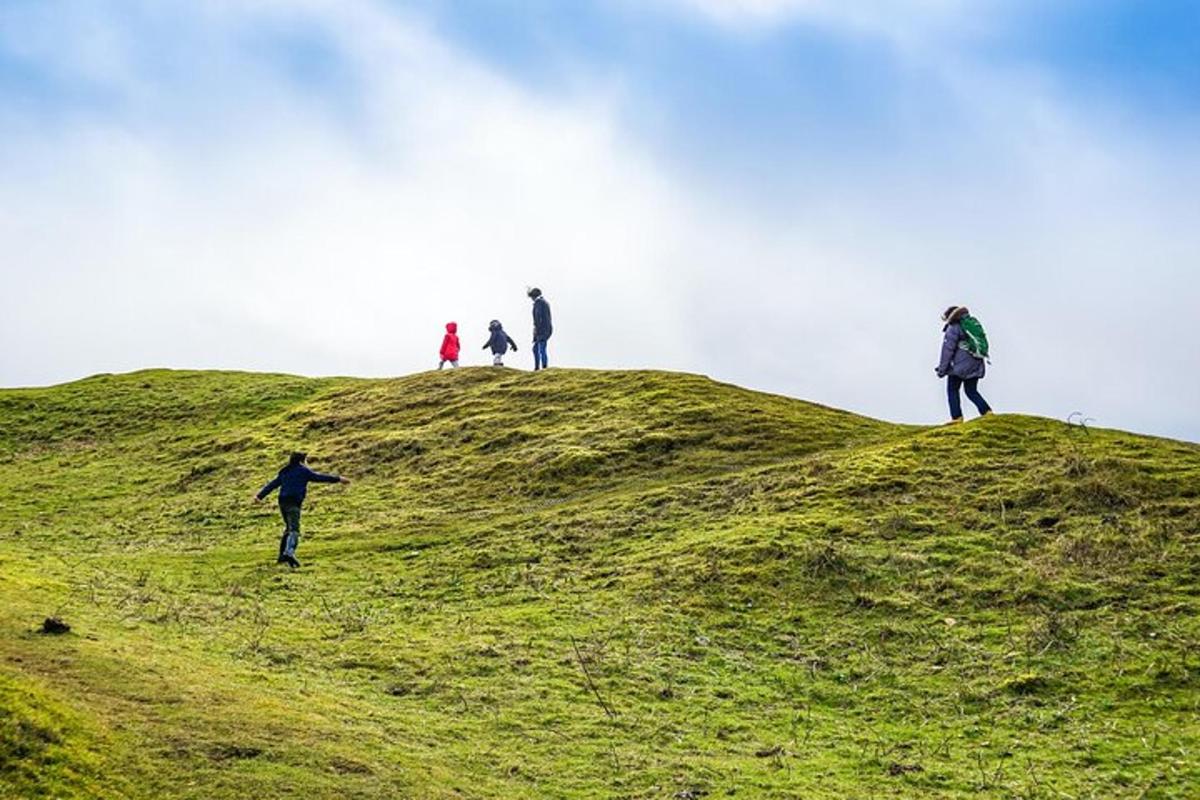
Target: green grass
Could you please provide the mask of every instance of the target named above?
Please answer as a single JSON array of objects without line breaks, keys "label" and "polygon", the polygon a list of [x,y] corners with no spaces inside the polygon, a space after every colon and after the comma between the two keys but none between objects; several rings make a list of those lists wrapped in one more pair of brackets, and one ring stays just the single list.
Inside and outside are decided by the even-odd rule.
[{"label": "green grass", "polygon": [[[1005,414],[949,429],[899,426],[674,373],[465,369],[393,380],[309,379],[272,375],[154,371],[94,378],[53,388],[0,393],[0,797],[226,798],[509,797],[868,797],[1193,798],[1200,783],[1200,446]],[[295,447],[311,451],[313,466],[354,477],[351,487],[314,486],[306,503],[299,572],[272,563],[280,526],[274,506],[249,500]],[[65,636],[37,632],[52,614],[73,626]]]}]

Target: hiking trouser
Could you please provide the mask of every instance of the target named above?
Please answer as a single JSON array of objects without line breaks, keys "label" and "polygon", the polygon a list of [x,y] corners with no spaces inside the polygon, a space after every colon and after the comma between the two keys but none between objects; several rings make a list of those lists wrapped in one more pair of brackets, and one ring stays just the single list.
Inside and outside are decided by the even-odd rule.
[{"label": "hiking trouser", "polygon": [[438,369],[441,370],[443,369],[446,363],[450,363],[453,368],[457,368],[459,365],[458,359],[448,360],[443,359],[439,363]]},{"label": "hiking trouser", "polygon": [[547,340],[535,340],[533,344],[534,367],[535,371],[539,369],[543,369],[548,367],[547,349]]},{"label": "hiking trouser", "polygon": [[952,419],[961,419],[963,415],[960,394],[960,388],[964,389],[967,397],[976,407],[980,415],[988,414],[991,410],[987,402],[977,390],[978,378],[964,379],[951,375],[947,379],[947,389],[950,413]]},{"label": "hiking trouser", "polygon": [[279,508],[285,524],[285,530],[280,541],[279,555],[281,559],[288,556],[293,556],[297,547],[300,532],[301,504],[292,498],[279,498]]}]

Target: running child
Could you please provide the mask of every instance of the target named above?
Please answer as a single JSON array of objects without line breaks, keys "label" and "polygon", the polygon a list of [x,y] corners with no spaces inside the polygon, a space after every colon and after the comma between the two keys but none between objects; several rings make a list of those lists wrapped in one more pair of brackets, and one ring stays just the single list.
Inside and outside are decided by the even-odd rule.
[{"label": "running child", "polygon": [[341,476],[316,472],[307,466],[307,452],[292,452],[288,462],[271,481],[266,484],[253,498],[259,503],[274,490],[279,489],[279,508],[285,524],[285,530],[280,541],[277,563],[286,563],[293,568],[299,567],[300,563],[295,557],[300,531],[301,507],[306,495],[309,482],[350,484],[350,480]]}]

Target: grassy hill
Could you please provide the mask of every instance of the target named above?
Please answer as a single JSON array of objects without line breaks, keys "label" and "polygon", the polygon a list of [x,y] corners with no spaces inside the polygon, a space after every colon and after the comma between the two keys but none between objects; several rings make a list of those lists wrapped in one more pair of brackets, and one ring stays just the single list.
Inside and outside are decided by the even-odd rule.
[{"label": "grassy hill", "polygon": [[[897,426],[681,374],[467,369],[392,380],[306,379],[276,375],[154,371],[92,378],[56,388],[0,391],[0,798],[734,797],[1196,797],[1200,783],[1200,446],[1005,415],[946,429]],[[354,477],[354,485],[311,489],[296,572],[273,564],[280,525],[275,507],[249,501],[295,446],[311,451],[313,466]],[[64,636],[38,631],[48,615],[73,626]]]}]

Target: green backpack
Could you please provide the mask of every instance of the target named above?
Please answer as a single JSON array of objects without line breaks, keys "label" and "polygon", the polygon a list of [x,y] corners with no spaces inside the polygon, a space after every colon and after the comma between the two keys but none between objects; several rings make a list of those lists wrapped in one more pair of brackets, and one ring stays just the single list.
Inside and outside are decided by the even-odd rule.
[{"label": "green backpack", "polygon": [[960,342],[959,346],[977,358],[988,359],[989,347],[986,333],[982,324],[977,318],[968,315],[961,318],[959,324],[964,335]]}]

